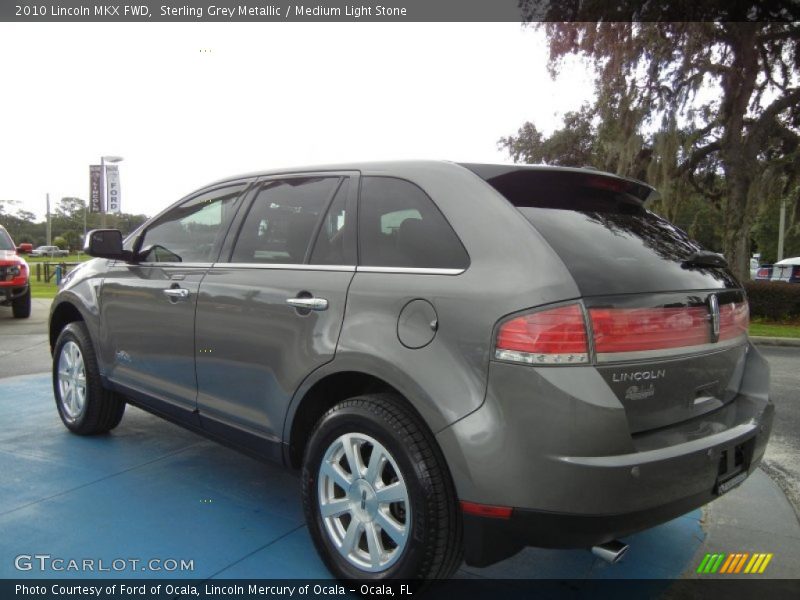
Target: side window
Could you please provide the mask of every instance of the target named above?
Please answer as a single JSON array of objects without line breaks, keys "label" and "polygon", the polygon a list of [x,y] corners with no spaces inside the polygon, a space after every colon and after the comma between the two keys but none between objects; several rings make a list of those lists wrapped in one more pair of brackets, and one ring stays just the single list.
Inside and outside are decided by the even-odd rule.
[{"label": "side window", "polygon": [[234,248],[231,263],[270,263],[303,264],[311,240],[321,216],[341,182],[341,177],[306,177],[267,181],[258,193],[243,224]]},{"label": "side window", "polygon": [[363,177],[362,182],[359,209],[359,236],[360,264],[366,266],[404,267],[413,268],[467,268],[470,258],[457,236],[433,202],[419,187],[406,180],[387,177]]},{"label": "side window", "polygon": [[143,262],[214,262],[225,231],[225,226],[231,219],[241,193],[246,187],[246,183],[221,188],[196,196],[168,212],[147,228],[140,248],[143,253]]},{"label": "side window", "polygon": [[352,215],[348,215],[347,202],[350,189],[350,179],[344,179],[341,184],[322,222],[319,233],[314,245],[310,260],[311,264],[332,265],[355,265],[355,257],[347,243],[346,237],[350,235],[350,231],[354,226]]}]

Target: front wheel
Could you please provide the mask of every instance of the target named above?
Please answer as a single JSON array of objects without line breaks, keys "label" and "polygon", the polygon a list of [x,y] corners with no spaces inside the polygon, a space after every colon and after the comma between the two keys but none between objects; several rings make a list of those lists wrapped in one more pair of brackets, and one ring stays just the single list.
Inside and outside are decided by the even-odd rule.
[{"label": "front wheel", "polygon": [[29,287],[25,293],[12,301],[12,313],[14,318],[29,318],[31,311],[31,292]]},{"label": "front wheel", "polygon": [[453,485],[445,461],[428,428],[400,397],[392,394],[370,394],[340,402],[323,415],[312,434],[305,452],[302,477],[303,497],[306,520],[315,545],[329,570],[338,578],[372,580],[392,578],[413,579],[437,579],[449,577],[460,564],[463,551],[461,539],[462,527]]},{"label": "front wheel", "polygon": [[53,383],[56,406],[61,420],[69,430],[80,435],[89,435],[107,432],[118,425],[124,413],[125,403],[121,396],[104,388],[101,381],[95,353],[85,323],[78,321],[69,324],[62,330],[55,345],[53,357]]}]

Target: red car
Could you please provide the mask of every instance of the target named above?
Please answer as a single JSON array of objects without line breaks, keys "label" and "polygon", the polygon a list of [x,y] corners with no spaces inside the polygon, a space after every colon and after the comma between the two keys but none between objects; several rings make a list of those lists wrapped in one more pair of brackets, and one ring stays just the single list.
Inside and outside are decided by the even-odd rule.
[{"label": "red car", "polygon": [[25,260],[17,254],[17,248],[10,236],[4,228],[0,225],[0,306],[11,306],[14,318],[28,318],[31,311],[31,295],[29,281],[29,268]]}]

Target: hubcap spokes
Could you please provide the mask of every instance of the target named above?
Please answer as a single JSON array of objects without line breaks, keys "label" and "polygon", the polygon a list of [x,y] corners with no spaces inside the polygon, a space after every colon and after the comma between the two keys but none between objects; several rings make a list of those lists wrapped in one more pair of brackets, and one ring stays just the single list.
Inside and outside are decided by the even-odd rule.
[{"label": "hubcap spokes", "polygon": [[86,399],[86,375],[83,357],[80,349],[76,343],[69,341],[61,348],[57,369],[57,374],[61,405],[66,418],[73,421],[80,417],[85,407]]},{"label": "hubcap spokes", "polygon": [[387,569],[400,557],[407,543],[411,520],[411,511],[406,484],[394,459],[384,446],[368,435],[359,433],[349,433],[339,437],[330,445],[320,466],[318,481],[319,508],[329,537],[341,555],[357,568],[371,572],[378,572]]}]

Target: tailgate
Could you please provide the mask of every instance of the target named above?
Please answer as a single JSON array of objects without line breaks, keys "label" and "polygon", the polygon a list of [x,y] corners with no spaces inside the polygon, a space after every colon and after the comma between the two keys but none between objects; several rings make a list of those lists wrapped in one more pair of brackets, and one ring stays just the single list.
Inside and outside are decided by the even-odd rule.
[{"label": "tailgate", "polygon": [[592,328],[597,369],[625,408],[630,428],[633,433],[662,427],[693,418],[721,407],[737,395],[743,374],[747,345],[748,308],[742,292],[736,289],[723,292],[698,291],[667,294],[642,294],[619,297],[598,297],[585,299],[589,323]]}]

